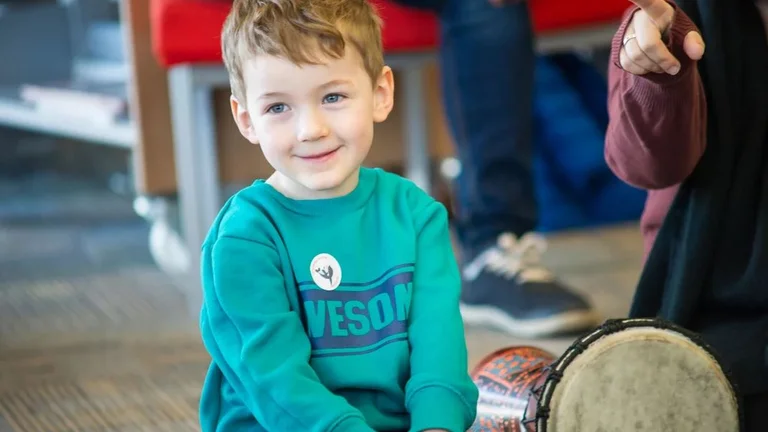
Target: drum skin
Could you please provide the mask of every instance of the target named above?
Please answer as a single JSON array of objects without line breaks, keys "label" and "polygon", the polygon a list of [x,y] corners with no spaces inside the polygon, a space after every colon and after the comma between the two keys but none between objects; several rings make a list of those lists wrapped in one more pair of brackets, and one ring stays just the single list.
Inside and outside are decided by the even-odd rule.
[{"label": "drum skin", "polygon": [[476,419],[469,431],[474,432],[536,432],[536,427],[534,421],[536,417],[537,396],[533,393],[544,384],[549,374],[548,368],[557,358],[552,354],[539,348],[527,346],[515,346],[497,350],[480,361],[471,374],[473,380],[479,391],[478,411]]},{"label": "drum skin", "polygon": [[607,321],[597,329],[580,337],[559,357],[539,348],[527,346],[513,346],[498,350],[482,359],[470,374],[479,392],[476,419],[468,432],[545,432],[549,430],[563,432],[600,430],[650,432],[738,432],[743,418],[738,392],[717,354],[701,337],[670,322],[652,318],[637,318]]}]

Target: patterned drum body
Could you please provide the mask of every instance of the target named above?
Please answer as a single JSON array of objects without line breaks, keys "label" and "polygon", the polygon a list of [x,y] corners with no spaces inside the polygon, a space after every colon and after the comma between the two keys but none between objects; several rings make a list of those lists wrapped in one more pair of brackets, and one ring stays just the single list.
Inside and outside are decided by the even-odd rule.
[{"label": "patterned drum body", "polygon": [[535,393],[544,383],[548,375],[548,367],[557,359],[554,355],[541,349],[527,346],[520,346],[501,349],[485,357],[472,372],[472,377],[479,390],[478,411],[476,419],[470,431],[477,432],[535,432],[536,398]]}]

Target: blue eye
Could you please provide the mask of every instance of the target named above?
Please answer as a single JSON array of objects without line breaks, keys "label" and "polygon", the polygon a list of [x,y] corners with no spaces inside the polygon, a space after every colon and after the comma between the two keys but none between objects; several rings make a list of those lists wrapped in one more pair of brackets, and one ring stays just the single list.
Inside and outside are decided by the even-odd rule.
[{"label": "blue eye", "polygon": [[284,113],[287,108],[288,107],[284,104],[275,104],[271,106],[267,109],[268,114],[269,113],[276,114]]},{"label": "blue eye", "polygon": [[339,102],[344,98],[344,96],[340,94],[334,93],[332,94],[326,95],[324,99],[324,103],[329,103],[331,104]]}]

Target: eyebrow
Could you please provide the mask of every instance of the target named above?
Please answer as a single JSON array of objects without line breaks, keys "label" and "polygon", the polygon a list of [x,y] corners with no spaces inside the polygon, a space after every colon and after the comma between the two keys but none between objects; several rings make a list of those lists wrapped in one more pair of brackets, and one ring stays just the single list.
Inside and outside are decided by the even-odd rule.
[{"label": "eyebrow", "polygon": [[333,80],[328,82],[324,84],[319,87],[321,89],[326,89],[330,87],[332,87],[344,85],[351,85],[353,81],[346,79],[339,79],[337,80]]},{"label": "eyebrow", "polygon": [[[333,87],[345,85],[351,85],[353,81],[346,79],[337,79],[325,83],[318,87],[319,90],[324,90]],[[275,98],[281,98],[286,96],[286,94],[282,92],[268,92],[260,95],[256,98],[259,100]]]},{"label": "eyebrow", "polygon": [[275,98],[284,97],[286,93],[278,92],[268,92],[260,95],[255,99],[259,100]]}]

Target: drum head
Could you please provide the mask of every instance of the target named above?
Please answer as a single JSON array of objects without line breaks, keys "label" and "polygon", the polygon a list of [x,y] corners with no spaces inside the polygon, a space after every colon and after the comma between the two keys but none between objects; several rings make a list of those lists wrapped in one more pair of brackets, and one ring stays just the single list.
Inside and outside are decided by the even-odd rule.
[{"label": "drum head", "polygon": [[626,328],[620,331],[603,335],[597,339],[567,351],[555,365],[556,377],[550,377],[541,393],[550,408],[546,421],[546,432],[739,432],[738,404],[731,383],[714,358],[693,340],[673,330],[649,326]]}]

